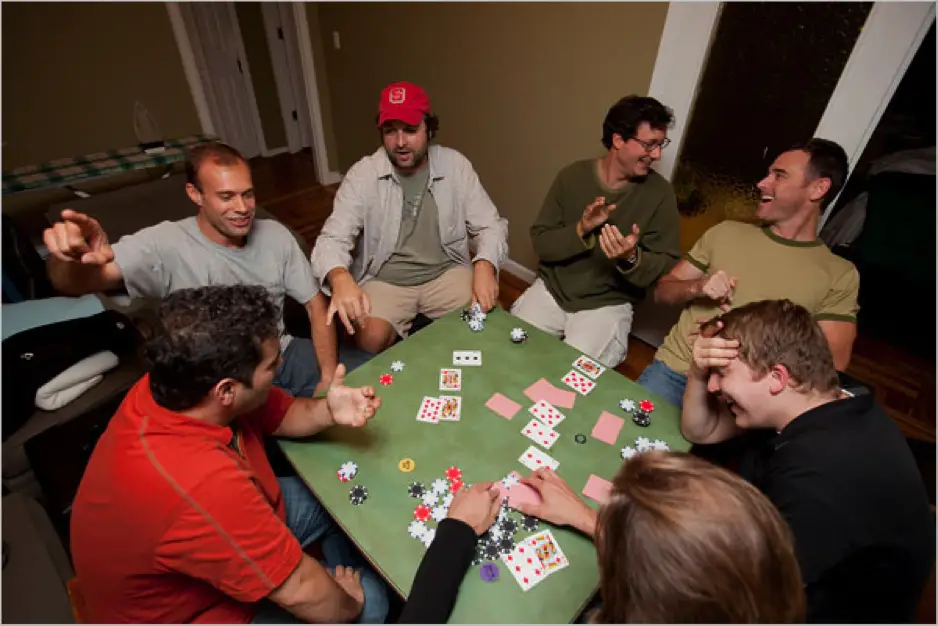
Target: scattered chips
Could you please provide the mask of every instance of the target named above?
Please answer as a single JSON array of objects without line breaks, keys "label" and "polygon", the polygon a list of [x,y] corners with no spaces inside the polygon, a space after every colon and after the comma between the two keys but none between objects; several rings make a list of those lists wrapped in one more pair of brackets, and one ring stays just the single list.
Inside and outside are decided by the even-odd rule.
[{"label": "scattered chips", "polygon": [[429,548],[435,537],[436,529],[432,528],[429,528],[424,535],[422,540],[426,548]]},{"label": "scattered chips", "polygon": [[636,449],[630,446],[625,446],[620,450],[620,455],[623,460],[628,460],[635,456],[638,452]]},{"label": "scattered chips", "polygon": [[515,547],[515,543],[511,537],[504,537],[499,541],[498,546],[499,551],[501,555],[505,555],[509,554],[513,551]]},{"label": "scattered chips", "polygon": [[639,452],[645,452],[652,449],[652,445],[651,441],[647,438],[643,436],[636,437],[635,444],[636,450]]},{"label": "scattered chips", "polygon": [[619,401],[619,405],[622,410],[626,412],[633,412],[635,409],[635,402],[630,399],[624,399]]},{"label": "scattered chips", "polygon": [[522,328],[518,327],[511,330],[511,338],[512,342],[517,343],[521,343],[525,341],[528,337],[527,332]]},{"label": "scattered chips", "polygon": [[408,493],[411,497],[418,498],[422,498],[425,492],[425,488],[423,484],[415,481],[411,483],[408,489]]},{"label": "scattered chips", "polygon": [[454,497],[452,493],[447,493],[447,494],[443,496],[442,503],[442,505],[448,508],[451,506]]},{"label": "scattered chips", "polygon": [[445,479],[439,478],[435,479],[431,485],[431,490],[436,494],[441,496],[449,491],[449,486],[448,482]]},{"label": "scattered chips", "polygon": [[393,382],[393,376],[390,374],[384,373],[380,375],[379,380],[380,384],[384,386],[390,386]]},{"label": "scattered chips", "polygon": [[349,482],[357,475],[358,469],[357,464],[351,461],[349,461],[342,464],[342,465],[337,472],[338,479],[343,482]]},{"label": "scattered chips", "polygon": [[445,519],[448,513],[448,508],[441,505],[433,507],[431,514],[432,518],[435,522],[439,523]]},{"label": "scattered chips", "polygon": [[532,516],[524,515],[522,519],[521,524],[522,529],[528,532],[532,532],[537,530],[538,526],[538,519]]},{"label": "scattered chips", "polygon": [[484,328],[484,322],[487,316],[482,310],[478,303],[474,303],[470,309],[463,310],[461,317],[463,321],[465,321],[473,332],[481,332]]},{"label": "scattered chips", "polygon": [[451,466],[446,470],[445,475],[446,479],[450,481],[461,480],[462,476],[462,472],[459,468],[455,466]]},{"label": "scattered chips", "polygon": [[428,529],[424,522],[417,520],[415,520],[410,522],[408,526],[408,532],[411,537],[415,539],[422,540]]},{"label": "scattered chips", "polygon": [[395,372],[402,372],[406,364],[402,361],[398,360],[391,363],[391,370]]},{"label": "scattered chips", "polygon": [[424,505],[431,508],[437,505],[438,501],[438,496],[435,492],[431,491],[426,491],[421,498]]},{"label": "scattered chips", "polygon": [[469,328],[474,332],[480,332],[484,330],[484,324],[481,320],[477,319],[470,319],[468,323]]},{"label": "scattered chips", "polygon": [[425,505],[421,504],[416,507],[414,513],[414,519],[422,522],[426,522],[431,517],[431,511],[429,507]]},{"label": "scattered chips", "polygon": [[494,582],[499,580],[500,575],[500,571],[496,563],[492,562],[488,562],[483,564],[480,570],[480,577],[486,582]]},{"label": "scattered chips", "polygon": [[575,442],[579,444],[583,444],[586,443],[587,439],[585,435],[581,433],[577,433],[574,438]]},{"label": "scattered chips", "polygon": [[517,531],[518,527],[518,522],[513,519],[509,518],[505,518],[499,523],[499,527],[502,532],[506,535],[513,535]]},{"label": "scattered chips", "polygon": [[351,487],[349,495],[351,504],[358,506],[367,500],[368,494],[367,488],[361,485],[356,485]]},{"label": "scattered chips", "polygon": [[664,441],[659,439],[652,442],[652,449],[660,451],[669,451],[670,449],[669,445]]},{"label": "scattered chips", "polygon": [[493,561],[499,558],[501,552],[500,547],[498,543],[487,543],[484,548],[483,553],[485,560]]},{"label": "scattered chips", "polygon": [[464,486],[462,481],[457,479],[458,480],[453,480],[450,484],[450,491],[454,494],[456,493]]},{"label": "scattered chips", "polygon": [[406,458],[399,461],[398,467],[399,471],[406,473],[412,472],[415,468],[415,464],[413,460],[409,458]]},{"label": "scattered chips", "polygon": [[639,406],[640,410],[646,413],[650,413],[654,411],[654,404],[650,401],[648,399],[640,401]]}]

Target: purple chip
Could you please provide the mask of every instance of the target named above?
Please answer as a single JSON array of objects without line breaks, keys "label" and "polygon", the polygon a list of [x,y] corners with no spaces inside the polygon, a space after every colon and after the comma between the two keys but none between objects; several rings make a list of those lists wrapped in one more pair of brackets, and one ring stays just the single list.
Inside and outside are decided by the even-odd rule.
[{"label": "purple chip", "polygon": [[498,566],[492,562],[486,562],[481,566],[480,573],[482,580],[489,582],[494,582],[499,579],[500,573]]}]

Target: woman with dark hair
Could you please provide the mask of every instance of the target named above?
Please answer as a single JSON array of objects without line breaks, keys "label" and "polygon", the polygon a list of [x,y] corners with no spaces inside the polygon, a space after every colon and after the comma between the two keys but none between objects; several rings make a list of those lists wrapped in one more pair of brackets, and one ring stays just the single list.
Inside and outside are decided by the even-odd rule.
[{"label": "woman with dark hair", "polygon": [[555,472],[543,468],[522,481],[540,492],[542,503],[523,507],[521,511],[559,525],[569,525],[593,537],[597,547],[602,604],[588,618],[595,623],[678,623],[803,622],[805,613],[804,592],[790,531],[772,504],[760,492],[739,477],[704,460],[685,453],[645,452],[626,462],[615,476],[609,499],[598,512],[590,508]]}]

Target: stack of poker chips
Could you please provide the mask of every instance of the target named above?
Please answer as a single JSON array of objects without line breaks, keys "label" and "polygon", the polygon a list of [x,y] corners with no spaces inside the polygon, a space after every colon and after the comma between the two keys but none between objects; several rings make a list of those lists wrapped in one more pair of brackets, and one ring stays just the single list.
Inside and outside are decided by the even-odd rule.
[{"label": "stack of poker chips", "polygon": [[478,303],[473,303],[471,308],[462,310],[461,319],[468,324],[469,328],[474,332],[481,332],[484,328],[484,323],[487,316]]},{"label": "stack of poker chips", "polygon": [[528,336],[526,332],[523,328],[518,327],[511,330],[511,338],[512,342],[517,343],[521,343],[527,340]]}]

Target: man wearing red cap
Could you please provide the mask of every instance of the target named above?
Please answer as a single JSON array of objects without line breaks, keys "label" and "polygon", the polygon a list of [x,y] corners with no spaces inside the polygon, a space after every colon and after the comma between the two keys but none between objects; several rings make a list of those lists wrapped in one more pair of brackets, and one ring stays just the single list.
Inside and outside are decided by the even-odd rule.
[{"label": "man wearing red cap", "polygon": [[[468,159],[455,150],[430,143],[439,125],[425,90],[414,84],[402,82],[389,85],[381,93],[377,123],[384,147],[358,161],[347,173],[337,193],[332,214],[326,222],[310,257],[315,274],[333,290],[328,320],[337,315],[361,348],[375,354],[391,346],[399,336],[406,336],[418,312],[434,319],[475,301],[487,312],[496,305],[498,292],[497,269],[507,256],[507,221],[500,217]],[[473,241],[475,254],[470,254],[470,236]]]}]

